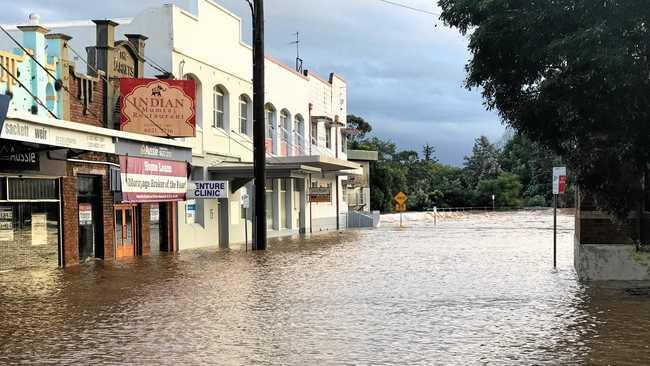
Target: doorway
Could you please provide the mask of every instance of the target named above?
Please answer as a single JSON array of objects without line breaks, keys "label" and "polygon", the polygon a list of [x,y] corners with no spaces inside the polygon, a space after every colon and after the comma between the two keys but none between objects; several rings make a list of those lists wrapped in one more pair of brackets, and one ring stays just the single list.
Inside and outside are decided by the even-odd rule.
[{"label": "doorway", "polygon": [[115,228],[116,258],[118,259],[134,257],[136,254],[136,240],[137,236],[136,229],[136,224],[135,205],[115,205],[114,210]]},{"label": "doorway", "polygon": [[101,178],[97,176],[79,176],[77,181],[78,195],[78,209],[79,215],[78,219],[79,229],[78,236],[79,256],[81,262],[89,258],[104,258],[103,245],[103,224],[101,202],[100,198],[101,186]]}]

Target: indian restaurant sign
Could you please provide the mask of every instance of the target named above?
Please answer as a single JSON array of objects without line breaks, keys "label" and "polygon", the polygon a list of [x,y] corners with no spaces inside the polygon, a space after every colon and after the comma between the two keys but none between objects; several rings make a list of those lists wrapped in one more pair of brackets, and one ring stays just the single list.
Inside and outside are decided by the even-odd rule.
[{"label": "indian restaurant sign", "polygon": [[122,131],[138,133],[152,136],[169,137],[195,137],[196,128],[195,89],[195,82],[191,80],[128,79],[120,79],[121,107],[120,125]]}]

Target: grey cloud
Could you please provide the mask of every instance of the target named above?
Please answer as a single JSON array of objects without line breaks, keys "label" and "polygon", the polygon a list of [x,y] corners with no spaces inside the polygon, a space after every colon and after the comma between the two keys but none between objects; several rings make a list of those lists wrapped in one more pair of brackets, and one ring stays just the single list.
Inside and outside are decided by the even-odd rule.
[{"label": "grey cloud", "polygon": [[[485,111],[479,94],[463,88],[464,66],[468,57],[467,41],[454,30],[444,27],[433,17],[386,5],[378,0],[266,0],[267,52],[290,65],[294,65],[295,47],[290,44],[296,31],[301,31],[301,52],[307,68],[323,76],[334,70],[348,80],[349,106],[350,112],[366,117],[373,122],[377,135],[394,140],[400,147],[418,150],[425,143],[436,144],[441,161],[460,165],[464,155],[470,152],[475,137],[484,134],[494,140],[500,138],[504,131],[496,113]],[[0,18],[0,22],[9,23],[22,22],[31,11],[39,12],[45,21],[132,16],[146,7],[171,2],[187,7],[192,1],[147,0],[134,2],[130,0],[94,1],[70,0],[22,0],[19,6],[5,6]],[[245,0],[215,0],[243,18],[244,40],[250,41],[250,12]],[[433,10],[432,0],[400,0],[410,5]]]}]

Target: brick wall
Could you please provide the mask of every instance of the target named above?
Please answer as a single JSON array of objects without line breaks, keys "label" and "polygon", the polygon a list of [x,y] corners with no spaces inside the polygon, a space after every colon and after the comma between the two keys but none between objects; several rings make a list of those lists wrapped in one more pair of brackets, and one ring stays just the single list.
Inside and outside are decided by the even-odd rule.
[{"label": "brick wall", "polygon": [[[69,67],[68,89],[70,90],[70,120],[76,122],[87,124],[100,127],[105,127],[104,118],[104,110],[103,103],[104,95],[103,80],[89,76],[76,73],[74,67]],[[86,82],[88,92],[85,96],[82,86]]]},{"label": "brick wall", "polygon": [[140,212],[140,216],[138,221],[140,222],[140,226],[138,229],[140,230],[141,246],[141,253],[143,256],[150,255],[151,251],[150,242],[151,242],[150,217],[151,204],[141,204],[139,212]]},{"label": "brick wall", "polygon": [[[114,199],[113,194],[109,189],[109,166],[101,164],[74,162],[69,162],[67,166],[67,177],[63,177],[63,209],[64,213],[63,240],[65,266],[71,266],[79,264],[78,196],[78,189],[77,184],[79,175],[100,176],[100,201],[102,216],[102,226],[97,228],[102,231],[103,251],[103,259],[111,261],[114,257]],[[101,162],[114,162],[118,157],[112,155],[97,153],[86,153],[77,157],[77,159]]]}]

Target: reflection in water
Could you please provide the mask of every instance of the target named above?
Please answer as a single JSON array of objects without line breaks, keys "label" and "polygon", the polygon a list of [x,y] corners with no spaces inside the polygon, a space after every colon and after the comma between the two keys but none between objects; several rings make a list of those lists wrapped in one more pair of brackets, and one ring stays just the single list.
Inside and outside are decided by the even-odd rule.
[{"label": "reflection in water", "polygon": [[632,363],[650,359],[646,340],[650,334],[650,297],[627,295],[619,284],[589,285],[578,283],[572,267],[573,221],[569,215],[560,218],[558,271],[552,270],[552,216],[546,211],[472,215],[443,219],[435,227],[429,215],[408,214],[402,230],[396,217],[387,217],[381,230],[314,235],[309,241],[284,239],[273,242],[268,252],[258,253],[209,249],[143,258],[114,264],[98,262],[65,271],[17,271],[0,274],[0,363],[91,363],[260,365],[265,364],[319,365],[362,364],[487,364]]}]

